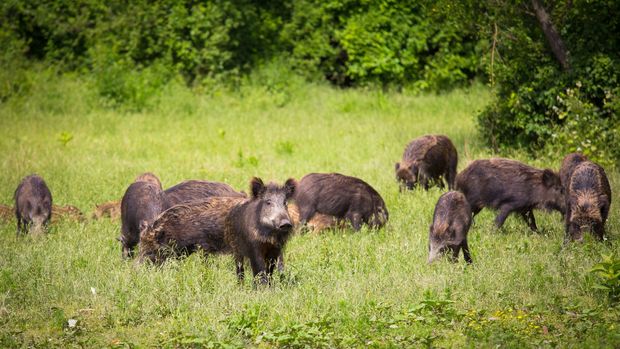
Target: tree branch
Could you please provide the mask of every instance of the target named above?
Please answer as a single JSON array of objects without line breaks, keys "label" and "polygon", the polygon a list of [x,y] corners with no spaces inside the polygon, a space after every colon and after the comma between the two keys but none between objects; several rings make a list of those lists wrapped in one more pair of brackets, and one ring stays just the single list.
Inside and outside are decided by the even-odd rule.
[{"label": "tree branch", "polygon": [[563,70],[570,70],[570,65],[568,59],[568,52],[559,34],[553,24],[550,17],[545,9],[542,5],[539,0],[531,0],[537,19],[543,31],[547,41],[555,57],[560,64]]}]

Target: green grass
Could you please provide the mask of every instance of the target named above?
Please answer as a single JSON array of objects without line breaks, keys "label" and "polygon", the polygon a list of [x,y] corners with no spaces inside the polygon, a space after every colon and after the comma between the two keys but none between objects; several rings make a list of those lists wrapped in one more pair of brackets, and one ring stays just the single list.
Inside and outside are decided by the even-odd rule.
[{"label": "green grass", "polygon": [[[619,217],[615,204],[607,226],[612,238],[608,243],[587,242],[562,248],[563,227],[560,215],[536,212],[542,234],[531,234],[523,222],[511,216],[501,231],[493,230],[493,212],[482,211],[468,235],[475,263],[468,267],[443,260],[430,266],[426,264],[428,228],[439,189],[399,194],[393,169],[409,139],[428,133],[444,133],[453,140],[460,154],[459,170],[473,159],[493,156],[477,139],[474,116],[490,99],[489,91],[479,86],[442,95],[415,96],[360,90],[341,90],[295,82],[273,90],[251,83],[234,92],[212,91],[198,95],[171,84],[142,113],[128,113],[102,108],[89,83],[72,78],[39,81],[28,96],[14,98],[0,106],[0,203],[11,203],[14,189],[23,176],[35,172],[45,177],[57,204],[72,204],[89,213],[96,203],[120,198],[135,176],[147,170],[157,174],[166,188],[190,177],[225,182],[245,192],[252,175],[279,182],[311,172],[335,171],[363,178],[382,194],[390,212],[390,221],[383,230],[353,232],[349,230],[294,236],[286,248],[287,275],[269,288],[254,289],[250,280],[238,286],[231,256],[215,256],[205,261],[196,254],[183,260],[171,260],[159,269],[123,261],[118,241],[119,221],[58,222],[45,237],[16,239],[14,222],[0,223],[0,347],[246,347],[429,347],[616,347],[620,346],[619,308],[609,304],[603,291],[594,289],[598,279],[588,270],[606,254],[617,254]],[[536,166],[558,168],[562,158],[532,159],[518,152],[515,156]],[[618,188],[620,175],[610,171],[612,186]],[[77,320],[77,327],[67,327],[68,318]]]}]

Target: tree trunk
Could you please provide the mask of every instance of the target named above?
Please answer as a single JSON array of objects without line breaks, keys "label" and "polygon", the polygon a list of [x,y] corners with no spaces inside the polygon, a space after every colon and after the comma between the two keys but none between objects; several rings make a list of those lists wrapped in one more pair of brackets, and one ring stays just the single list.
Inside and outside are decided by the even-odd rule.
[{"label": "tree trunk", "polygon": [[555,57],[560,64],[563,70],[570,70],[567,50],[559,34],[551,21],[550,17],[545,9],[542,5],[539,0],[531,0],[532,5],[533,7],[538,21],[541,26],[547,41]]}]

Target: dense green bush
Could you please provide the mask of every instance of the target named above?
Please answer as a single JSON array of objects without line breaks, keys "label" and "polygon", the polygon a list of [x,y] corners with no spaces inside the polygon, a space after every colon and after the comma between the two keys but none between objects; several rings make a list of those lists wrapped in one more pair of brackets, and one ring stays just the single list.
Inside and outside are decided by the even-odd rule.
[{"label": "dense green bush", "polygon": [[[0,3],[0,39],[6,49],[2,58],[3,67],[19,63],[25,58],[59,66],[66,70],[90,71],[97,80],[95,84],[104,99],[117,105],[129,102],[131,110],[143,108],[147,97],[161,86],[162,81],[178,74],[189,84],[202,84],[231,79],[248,70],[254,62],[269,56],[279,49],[278,33],[282,22],[286,17],[286,7],[280,1],[256,2],[247,0],[225,1],[193,1],[189,0],[139,1],[128,2],[115,0],[47,1],[42,0],[24,1],[14,0]],[[19,76],[1,76],[3,97],[21,85]]]},{"label": "dense green bush", "polygon": [[620,151],[617,146],[620,136],[620,91],[619,87],[620,49],[620,19],[616,15],[620,10],[620,3],[612,1],[591,2],[587,1],[575,1],[549,4],[547,9],[569,52],[570,69],[562,69],[552,54],[539,24],[526,6],[495,9],[496,13],[487,17],[486,36],[493,37],[493,25],[498,25],[496,59],[493,76],[496,89],[496,100],[478,117],[482,136],[496,148],[517,146],[559,155],[575,151],[581,151],[595,160],[608,164],[620,161]]},{"label": "dense green bush", "polygon": [[446,16],[446,11],[437,8],[434,2],[421,1],[417,2],[391,0],[379,1],[348,0],[317,2],[300,0],[295,4],[290,22],[285,25],[284,38],[291,47],[293,61],[300,70],[311,75],[320,75],[340,86],[367,84],[379,85],[412,86],[419,90],[439,90],[459,85],[476,76],[481,70],[479,50],[483,43],[476,39],[471,24],[457,21]]}]

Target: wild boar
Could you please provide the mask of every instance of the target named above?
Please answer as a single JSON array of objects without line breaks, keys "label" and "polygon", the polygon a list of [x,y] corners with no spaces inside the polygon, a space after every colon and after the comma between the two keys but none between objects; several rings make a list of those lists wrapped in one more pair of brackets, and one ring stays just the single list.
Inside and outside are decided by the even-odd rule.
[{"label": "wild boar", "polygon": [[300,217],[300,224],[305,225],[317,213],[332,216],[338,219],[345,219],[350,222],[354,230],[359,230],[364,223],[373,228],[381,228],[388,220],[389,216],[388,211],[382,198],[377,191],[361,179],[336,173],[312,173],[303,177],[298,185],[294,200],[299,209]]},{"label": "wild boar", "polygon": [[224,239],[225,218],[232,208],[246,201],[246,198],[238,197],[211,197],[204,200],[174,206],[160,214],[151,225],[140,234],[139,261],[149,260],[158,264],[163,262],[169,257],[192,253],[201,249],[205,255],[213,253],[230,253],[231,249]]},{"label": "wild boar", "polygon": [[598,240],[603,240],[605,233],[605,224],[609,213],[611,202],[611,190],[609,182],[605,172],[601,166],[589,161],[583,161],[576,166],[572,172],[567,186],[566,201],[567,210],[566,219],[566,233],[565,242],[570,241],[582,241],[584,229],[590,230]]},{"label": "wild boar", "polygon": [[457,170],[458,157],[456,149],[450,139],[443,135],[425,135],[411,141],[407,146],[403,154],[401,162],[395,164],[395,168],[397,181],[400,183],[400,190],[407,189],[414,189],[419,183],[427,191],[431,183],[437,184],[440,188],[444,187],[444,179],[447,181],[449,190],[453,190],[455,186],[455,181]]},{"label": "wild boar", "polygon": [[37,175],[30,175],[21,180],[14,194],[15,202],[15,213],[17,220],[17,234],[31,232],[34,236],[44,232],[52,215],[52,196],[50,191],[43,178]]},{"label": "wild boar", "polygon": [[459,252],[462,248],[465,261],[472,264],[467,238],[468,233],[472,220],[472,214],[470,206],[464,195],[460,192],[455,191],[451,191],[442,195],[439,199],[435,207],[432,223],[430,227],[429,240],[429,254],[428,263],[432,262],[445,252],[449,250],[452,252],[451,259],[455,263],[458,259]]},{"label": "wild boar", "polygon": [[282,187],[273,183],[265,185],[261,179],[256,177],[251,180],[251,199],[233,208],[226,219],[225,228],[225,240],[232,249],[236,264],[236,272],[240,282],[244,277],[244,258],[249,259],[254,276],[259,278],[259,282],[263,284],[269,283],[275,267],[282,268],[282,251],[293,230],[293,225],[287,209],[287,203],[295,193],[296,183],[294,179],[288,179]]},{"label": "wild boar", "polygon": [[477,160],[473,162],[457,176],[456,185],[458,190],[464,194],[471,207],[474,216],[483,208],[488,207],[500,211],[495,220],[496,227],[500,228],[510,213],[518,213],[528,224],[531,230],[537,231],[533,209],[556,210],[564,214],[565,210],[565,200],[562,186],[558,174],[548,169],[541,170],[514,160],[496,158],[487,160]]},{"label": "wild boar", "polygon": [[133,257],[133,249],[139,242],[140,236],[140,232],[155,220],[155,218],[169,206],[167,202],[161,187],[147,181],[139,181],[131,184],[127,189],[121,201],[121,235],[119,239],[122,245],[122,254],[123,258],[128,258]]}]

